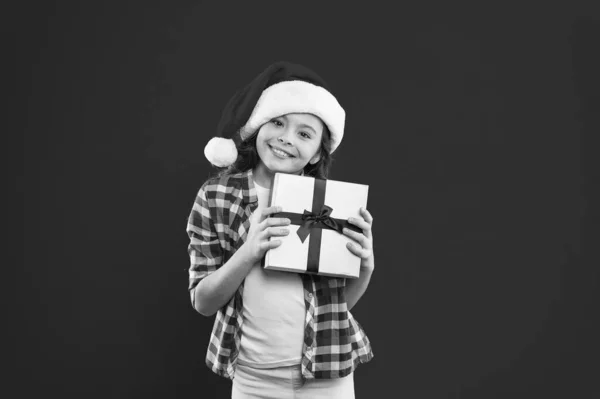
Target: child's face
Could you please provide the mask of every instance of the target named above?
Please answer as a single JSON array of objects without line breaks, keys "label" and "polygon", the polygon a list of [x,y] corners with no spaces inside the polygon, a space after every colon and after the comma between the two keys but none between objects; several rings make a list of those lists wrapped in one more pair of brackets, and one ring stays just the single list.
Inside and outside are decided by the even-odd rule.
[{"label": "child's face", "polygon": [[265,167],[272,172],[293,173],[299,173],[309,162],[314,163],[319,160],[319,154],[324,126],[320,118],[310,114],[293,113],[276,118],[265,124],[259,129],[256,143],[258,154],[260,158],[259,167]]}]

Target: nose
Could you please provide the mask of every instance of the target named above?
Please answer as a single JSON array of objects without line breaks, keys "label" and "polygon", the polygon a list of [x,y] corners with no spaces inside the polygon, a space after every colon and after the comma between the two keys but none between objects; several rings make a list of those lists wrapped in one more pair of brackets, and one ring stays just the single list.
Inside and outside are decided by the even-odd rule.
[{"label": "nose", "polygon": [[286,145],[291,145],[292,143],[290,136],[292,133],[290,129],[286,129],[286,131],[284,132],[277,138],[278,142],[279,142]]}]

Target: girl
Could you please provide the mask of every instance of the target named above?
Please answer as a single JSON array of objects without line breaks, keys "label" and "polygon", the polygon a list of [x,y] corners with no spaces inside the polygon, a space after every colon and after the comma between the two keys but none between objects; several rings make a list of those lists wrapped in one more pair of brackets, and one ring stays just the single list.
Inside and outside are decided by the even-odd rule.
[{"label": "girl", "polygon": [[353,372],[360,363],[368,362],[373,356],[370,342],[362,328],[349,311],[365,292],[374,269],[372,217],[366,209],[361,210],[362,219],[348,220],[362,230],[362,234],[348,230],[343,233],[354,240],[347,249],[361,258],[360,278],[350,280],[313,275],[263,270],[261,261],[267,251],[280,245],[277,237],[289,234],[289,219],[268,216],[281,211],[275,206],[267,207],[272,179],[277,172],[327,178],[332,153],[340,143],[344,133],[345,113],[322,79],[307,67],[285,62],[278,62],[271,65],[245,87],[233,96],[224,109],[218,128],[219,137],[212,138],[205,148],[205,155],[212,164],[222,169],[217,176],[209,179],[200,188],[188,220],[187,231],[190,241],[188,248],[191,264],[189,271],[189,290],[193,307],[204,316],[216,315],[205,362],[217,374],[232,380],[232,398],[354,398]]}]

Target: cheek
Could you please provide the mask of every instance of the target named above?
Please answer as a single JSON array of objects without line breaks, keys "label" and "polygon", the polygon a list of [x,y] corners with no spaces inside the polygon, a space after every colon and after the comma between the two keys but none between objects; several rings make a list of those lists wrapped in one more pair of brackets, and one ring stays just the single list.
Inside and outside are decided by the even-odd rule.
[{"label": "cheek", "polygon": [[258,132],[257,137],[256,144],[258,149],[263,149],[266,147],[266,143],[268,140],[268,133],[265,128],[260,128],[262,129]]},{"label": "cheek", "polygon": [[310,142],[312,143],[307,143],[307,144],[303,150],[303,158],[307,159],[311,159],[320,152],[320,143],[314,143]]},{"label": "cheek", "polygon": [[266,123],[260,127],[257,134],[258,138],[262,138],[264,140],[270,138],[274,133],[274,129],[272,124],[270,123]]},{"label": "cheek", "polygon": [[267,149],[268,149],[265,141],[263,140],[257,140],[256,147],[259,157],[261,157],[262,158],[266,156]]}]

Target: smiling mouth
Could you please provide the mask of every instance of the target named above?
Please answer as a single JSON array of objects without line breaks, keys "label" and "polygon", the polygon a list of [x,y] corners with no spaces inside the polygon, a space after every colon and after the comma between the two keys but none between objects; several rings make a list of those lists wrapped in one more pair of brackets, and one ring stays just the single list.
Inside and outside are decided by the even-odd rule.
[{"label": "smiling mouth", "polygon": [[275,155],[281,158],[293,158],[294,156],[284,151],[270,145],[268,145],[269,147]]}]

